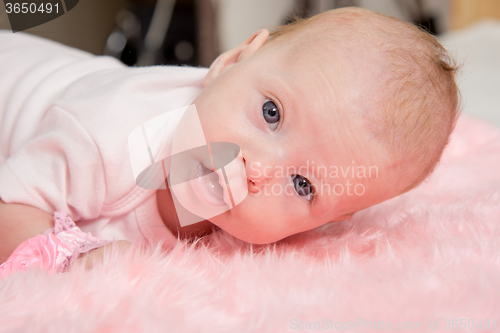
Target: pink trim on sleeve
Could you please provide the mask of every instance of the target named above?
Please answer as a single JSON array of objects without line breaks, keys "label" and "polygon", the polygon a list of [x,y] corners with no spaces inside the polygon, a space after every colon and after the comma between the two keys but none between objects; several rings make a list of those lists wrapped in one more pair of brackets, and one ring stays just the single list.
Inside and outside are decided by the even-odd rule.
[{"label": "pink trim on sleeve", "polygon": [[63,211],[54,213],[54,227],[45,231],[43,235],[38,235],[25,241],[18,246],[7,260],[6,262],[0,265],[0,276],[4,277],[15,271],[25,271],[31,266],[47,270],[49,274],[64,272],[71,262],[81,254],[105,245],[111,242],[103,240],[89,233],[83,232],[67,214]]}]

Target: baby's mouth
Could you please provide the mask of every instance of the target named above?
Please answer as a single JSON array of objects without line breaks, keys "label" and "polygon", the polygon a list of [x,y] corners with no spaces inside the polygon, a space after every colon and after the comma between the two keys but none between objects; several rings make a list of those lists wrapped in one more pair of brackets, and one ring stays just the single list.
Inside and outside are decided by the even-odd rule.
[{"label": "baby's mouth", "polygon": [[221,206],[226,205],[224,198],[224,192],[222,186],[220,185],[219,178],[218,174],[205,167],[201,162],[198,167],[194,171],[194,176],[191,182],[192,187],[195,194],[200,201],[208,205],[215,206]]}]

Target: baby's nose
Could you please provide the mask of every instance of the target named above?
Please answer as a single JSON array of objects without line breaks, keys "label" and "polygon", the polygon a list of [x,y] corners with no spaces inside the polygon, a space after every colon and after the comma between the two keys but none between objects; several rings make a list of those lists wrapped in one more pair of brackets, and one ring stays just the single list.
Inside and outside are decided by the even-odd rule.
[{"label": "baby's nose", "polygon": [[250,161],[244,159],[245,163],[247,177],[248,187],[249,192],[254,193],[258,192],[265,182],[271,178],[272,178],[272,168],[269,164],[258,161]]}]

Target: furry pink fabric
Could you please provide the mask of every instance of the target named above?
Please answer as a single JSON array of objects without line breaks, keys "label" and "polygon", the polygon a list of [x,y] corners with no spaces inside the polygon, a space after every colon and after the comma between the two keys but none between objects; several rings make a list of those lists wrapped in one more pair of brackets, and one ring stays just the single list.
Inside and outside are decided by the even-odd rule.
[{"label": "furry pink fabric", "polygon": [[111,252],[104,262],[86,273],[81,267],[73,267],[71,272],[50,276],[43,272],[33,271],[15,273],[0,281],[0,332],[233,332],[368,331],[392,328],[415,332],[449,332],[466,324],[464,332],[491,332],[500,330],[500,132],[479,120],[462,116],[436,172],[421,186],[403,195],[358,213],[349,221],[331,224],[268,246],[250,246],[220,231],[193,245],[181,242],[168,254],[157,249],[147,253],[132,252],[125,258]]}]

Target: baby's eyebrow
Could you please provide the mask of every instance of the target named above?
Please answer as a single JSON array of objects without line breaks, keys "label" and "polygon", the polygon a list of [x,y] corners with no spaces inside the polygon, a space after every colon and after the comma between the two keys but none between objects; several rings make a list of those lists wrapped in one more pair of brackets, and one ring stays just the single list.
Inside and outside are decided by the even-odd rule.
[{"label": "baby's eyebrow", "polygon": [[290,105],[295,105],[294,97],[298,94],[294,94],[292,88],[291,90],[290,85],[285,82],[277,76],[271,75],[268,80],[272,89],[274,97],[276,98],[281,105],[283,109],[288,111],[290,109]]}]

